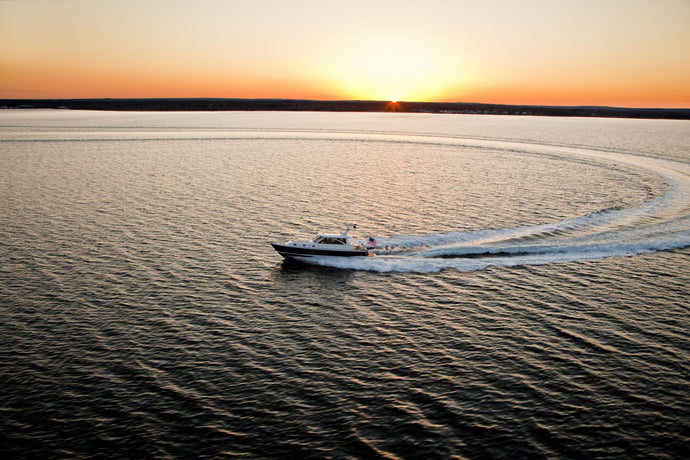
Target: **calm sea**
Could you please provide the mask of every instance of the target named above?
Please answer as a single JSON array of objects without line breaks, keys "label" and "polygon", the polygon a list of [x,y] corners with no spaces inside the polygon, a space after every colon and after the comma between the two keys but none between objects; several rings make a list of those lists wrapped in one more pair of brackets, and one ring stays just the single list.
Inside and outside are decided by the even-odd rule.
[{"label": "calm sea", "polygon": [[[402,114],[262,113],[118,113],[70,111],[4,110],[0,116],[0,447],[6,458],[648,458],[690,458],[690,121]],[[310,239],[318,232],[339,233],[349,224],[359,224],[355,236],[378,240],[377,256],[366,258],[316,258],[305,264],[284,263],[268,242]]]}]

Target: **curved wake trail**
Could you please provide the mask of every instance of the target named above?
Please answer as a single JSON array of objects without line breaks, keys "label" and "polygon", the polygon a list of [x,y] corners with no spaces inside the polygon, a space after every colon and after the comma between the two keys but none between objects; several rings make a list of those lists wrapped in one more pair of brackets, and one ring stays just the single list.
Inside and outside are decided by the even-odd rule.
[{"label": "curved wake trail", "polygon": [[690,165],[674,161],[624,154],[539,145],[530,147],[530,151],[550,155],[573,156],[620,162],[650,171],[663,179],[668,187],[666,193],[642,205],[622,210],[605,210],[566,220],[532,226],[424,235],[400,235],[390,238],[376,237],[379,247],[388,248],[376,250],[376,257],[356,258],[319,257],[310,259],[309,263],[339,268],[385,272],[434,272],[446,269],[465,271],[481,270],[489,266],[535,265],[584,261],[612,257],[624,257],[664,250],[678,249],[690,246]]}]

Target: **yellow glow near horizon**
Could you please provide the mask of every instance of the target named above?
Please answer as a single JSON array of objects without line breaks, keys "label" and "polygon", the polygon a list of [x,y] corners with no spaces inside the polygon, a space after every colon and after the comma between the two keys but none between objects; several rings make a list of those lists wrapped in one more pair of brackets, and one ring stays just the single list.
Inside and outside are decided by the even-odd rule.
[{"label": "yellow glow near horizon", "polygon": [[391,33],[368,36],[361,36],[359,40],[350,41],[339,46],[333,58],[334,62],[327,63],[329,80],[349,98],[363,100],[416,101],[428,101],[442,99],[463,83],[463,73],[456,65],[457,60],[448,54],[443,45],[422,37]]}]

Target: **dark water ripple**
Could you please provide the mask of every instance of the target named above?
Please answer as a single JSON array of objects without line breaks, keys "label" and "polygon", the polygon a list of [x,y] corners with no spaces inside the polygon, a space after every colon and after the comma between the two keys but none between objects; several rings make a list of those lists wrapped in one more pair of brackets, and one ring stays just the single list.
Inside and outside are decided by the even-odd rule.
[{"label": "dark water ripple", "polygon": [[[564,270],[560,277],[547,267],[524,268],[513,274],[486,271],[461,280],[445,275],[433,282],[443,287],[444,295],[431,299],[434,290],[423,276],[414,275],[427,290],[360,296],[345,289],[352,285],[363,290],[375,275],[341,274],[301,271],[279,275],[299,284],[340,283],[342,288],[290,299],[274,300],[263,311],[240,305],[194,308],[195,297],[168,293],[151,302],[171,305],[141,313],[136,307],[89,304],[70,307],[65,299],[55,311],[23,309],[27,318],[10,317],[8,324],[22,324],[22,328],[6,326],[4,350],[24,350],[11,361],[25,363],[20,372],[5,376],[8,387],[24,389],[9,401],[4,412],[8,426],[16,436],[10,446],[22,447],[22,453],[53,451],[54,446],[71,446],[57,456],[114,450],[121,456],[183,456],[193,446],[199,454],[219,455],[221,446],[262,456],[283,455],[330,456],[337,452],[362,457],[388,455],[446,457],[458,452],[471,456],[505,456],[508,451],[520,456],[616,456],[684,453],[687,438],[671,436],[659,442],[659,433],[675,433],[687,415],[687,321],[669,321],[662,332],[647,327],[655,308],[664,307],[670,317],[669,304],[629,308],[637,293],[612,298],[610,288],[597,275],[600,262]],[[592,280],[566,292],[559,288],[566,279],[588,271]],[[687,316],[687,305],[677,302],[678,316]],[[663,259],[688,258],[686,253],[668,253]],[[75,438],[76,432],[89,433],[88,438]],[[568,304],[567,312],[556,306]]]},{"label": "dark water ripple", "polygon": [[[483,266],[481,270],[377,271],[282,263],[266,242],[270,237],[291,238],[308,228],[331,229],[357,217],[399,241],[438,239],[451,246],[457,233],[509,230],[511,241],[534,246],[554,241],[565,246],[589,237],[592,227],[636,241],[638,230],[676,228],[684,222],[682,199],[668,194],[684,185],[663,180],[651,171],[603,158],[566,159],[541,153],[536,143],[509,150],[406,141],[371,141],[368,115],[351,115],[353,124],[366,126],[345,140],[327,129],[295,135],[272,128],[241,140],[219,131],[184,140],[184,126],[141,130],[103,133],[102,114],[70,126],[27,134],[19,128],[5,128],[0,149],[3,211],[0,215],[0,447],[8,458],[676,458],[690,458],[690,337],[688,248],[572,262]],[[610,222],[607,209],[627,211],[670,195],[651,215],[631,213],[631,223]],[[587,225],[515,235],[514,230],[591,215]],[[433,128],[403,117],[387,132]],[[319,159],[354,161],[351,167],[316,168]],[[609,149],[614,129],[604,121],[600,143]],[[505,128],[486,119],[462,118],[498,131]],[[552,122],[544,120],[544,141],[554,144]],[[648,146],[657,127],[652,123],[637,147]],[[628,154],[635,149],[625,125],[620,127]],[[570,139],[556,132],[559,143],[581,147],[583,139]],[[146,115],[166,124],[178,116]],[[588,127],[590,122],[574,120],[569,128]],[[232,121],[244,128],[253,115]],[[685,158],[676,149],[667,158]],[[144,125],[157,122],[139,114]],[[278,122],[264,113],[266,125]],[[316,114],[304,114],[313,124]]]}]

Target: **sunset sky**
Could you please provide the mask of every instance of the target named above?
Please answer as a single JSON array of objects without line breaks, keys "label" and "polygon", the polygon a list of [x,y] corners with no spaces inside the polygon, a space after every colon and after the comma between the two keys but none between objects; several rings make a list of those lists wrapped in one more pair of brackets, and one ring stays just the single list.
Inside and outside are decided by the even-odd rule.
[{"label": "sunset sky", "polygon": [[690,107],[690,0],[427,0],[423,1],[383,0],[249,0],[142,0],[0,0],[0,98],[191,97],[405,100],[561,105],[603,105],[637,107]]}]

